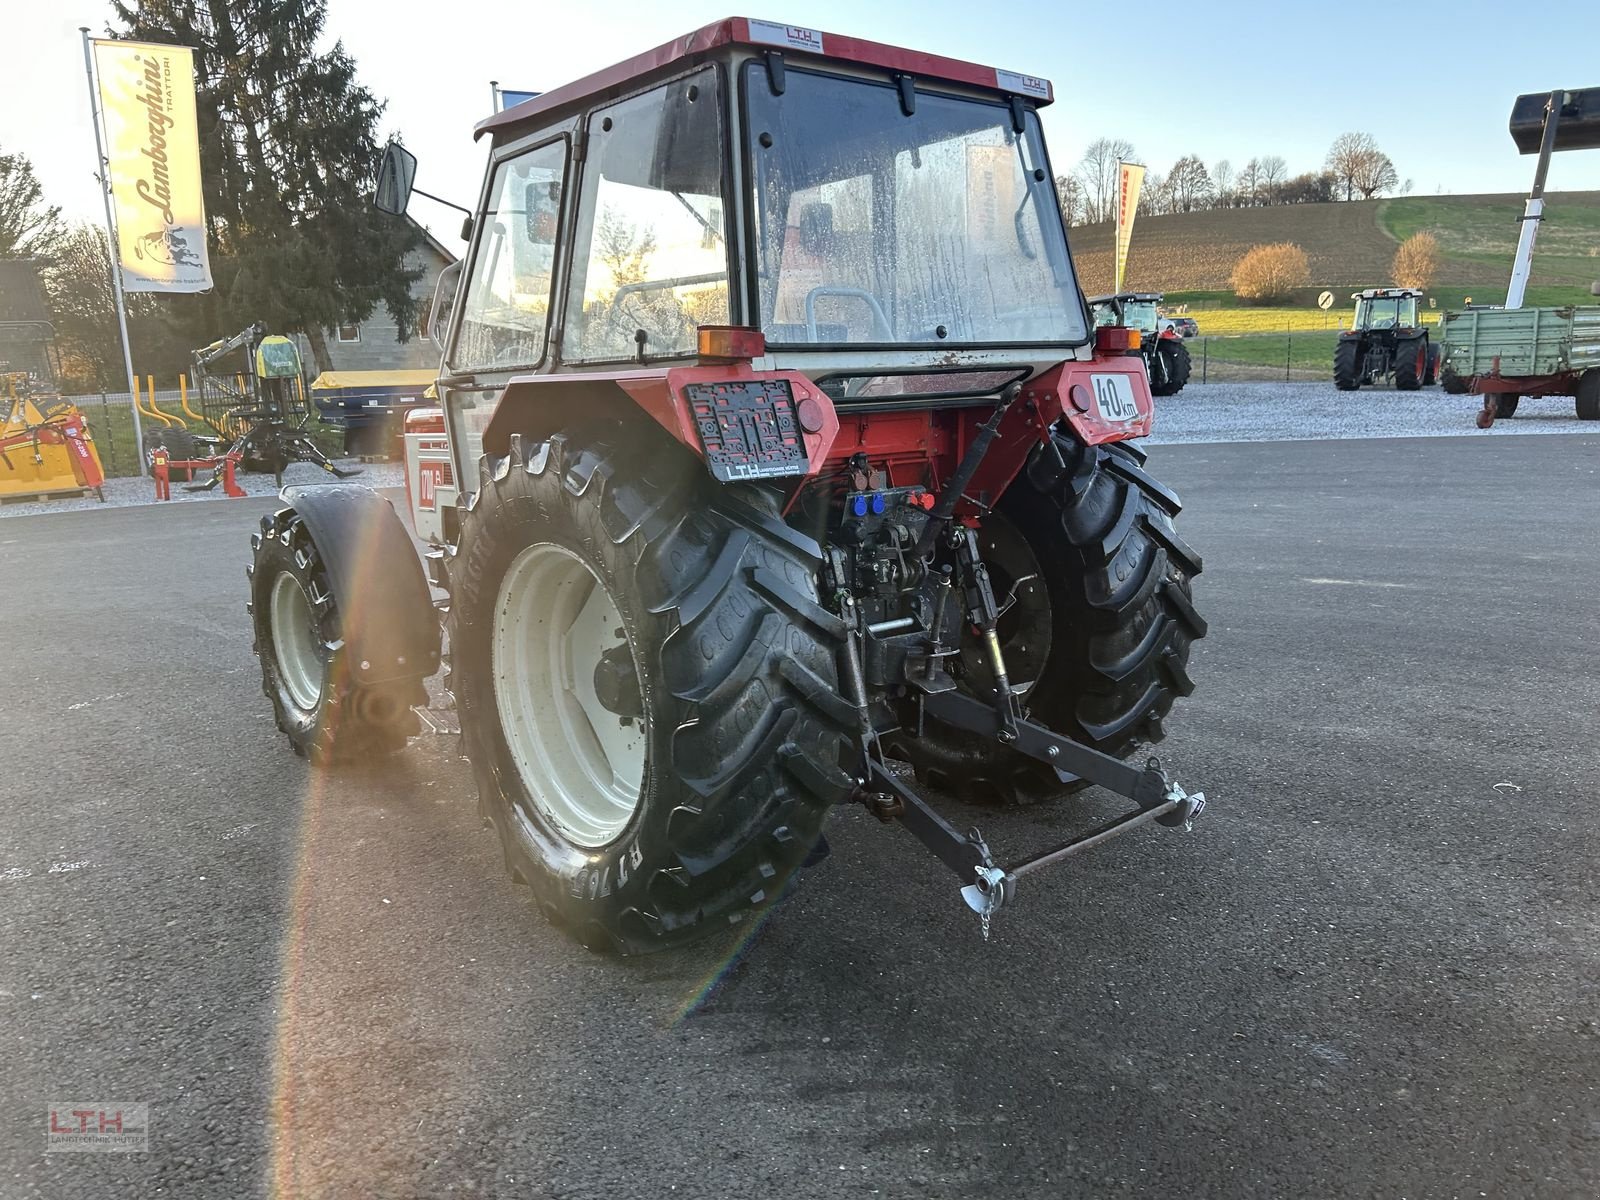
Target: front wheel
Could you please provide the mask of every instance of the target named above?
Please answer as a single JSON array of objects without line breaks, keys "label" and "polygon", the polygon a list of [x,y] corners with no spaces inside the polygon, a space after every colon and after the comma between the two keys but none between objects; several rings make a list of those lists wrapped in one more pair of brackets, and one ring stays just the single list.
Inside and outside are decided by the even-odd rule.
[{"label": "front wheel", "polygon": [[497,830],[510,874],[529,885],[545,916],[588,946],[630,953],[670,947],[746,919],[772,901],[818,841],[829,805],[848,797],[854,784],[839,766],[855,711],[838,698],[834,635],[817,597],[818,547],[786,526],[765,489],[719,486],[691,456],[652,439],[633,442],[616,433],[575,432],[536,442],[513,436],[506,456],[485,457],[478,494],[465,511],[451,571],[451,679],[485,817]]},{"label": "front wheel", "polygon": [[[1143,470],[1144,454],[1124,442],[1086,448],[1058,428],[1051,446],[1040,447],[979,530],[980,549],[1004,608],[998,630],[1009,673],[1033,718],[1063,735],[1118,757],[1164,736],[1163,721],[1176,699],[1194,690],[1187,669],[1191,646],[1207,629],[1192,600],[1192,579],[1201,572],[1201,558],[1173,531],[1180,500]],[[1068,789],[1050,768],[990,740],[926,721],[920,736],[912,736],[908,729],[888,740],[892,752],[912,763],[925,782],[976,802],[1021,803],[1058,796]],[[988,698],[992,683],[976,636],[968,636],[953,666],[968,693]]]},{"label": "front wheel", "polygon": [[336,596],[332,574],[302,517],[292,506],[262,518],[260,532],[252,536],[253,561],[247,571],[252,588],[249,604],[265,693],[273,705],[276,722],[296,753],[318,765],[378,759],[402,748],[420,726],[411,706],[428,703],[422,674],[373,684],[359,683],[347,657],[342,606],[351,598]]},{"label": "front wheel", "polygon": [[1170,396],[1180,391],[1188,382],[1191,372],[1191,358],[1188,348],[1178,339],[1162,338],[1157,341],[1155,357],[1161,364],[1161,379],[1159,383],[1155,380],[1156,372],[1152,372],[1152,394],[1158,396]]}]

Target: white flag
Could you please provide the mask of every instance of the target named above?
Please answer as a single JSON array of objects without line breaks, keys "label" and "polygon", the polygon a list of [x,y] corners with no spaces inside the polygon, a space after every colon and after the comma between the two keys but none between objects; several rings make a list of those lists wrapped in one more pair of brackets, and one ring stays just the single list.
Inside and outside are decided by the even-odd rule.
[{"label": "white flag", "polygon": [[1131,241],[1131,235],[1141,188],[1146,168],[1141,165],[1119,162],[1118,198],[1116,216],[1115,247],[1115,272],[1114,291],[1121,293]]},{"label": "white flag", "polygon": [[189,47],[97,39],[94,49],[124,289],[131,291],[188,293],[208,290],[212,285],[207,249],[196,121],[192,51]]}]

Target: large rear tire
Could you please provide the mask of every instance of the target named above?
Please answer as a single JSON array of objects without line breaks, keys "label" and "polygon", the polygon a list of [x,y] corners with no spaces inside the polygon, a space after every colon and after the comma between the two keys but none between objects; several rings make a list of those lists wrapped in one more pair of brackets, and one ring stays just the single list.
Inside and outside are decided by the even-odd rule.
[{"label": "large rear tire", "polygon": [[528,884],[546,917],[588,946],[628,953],[659,950],[738,923],[772,902],[818,841],[829,806],[849,797],[855,785],[839,765],[855,711],[838,697],[836,646],[840,623],[817,603],[818,546],[784,524],[769,490],[716,485],[693,457],[656,439],[628,442],[618,433],[563,433],[543,442],[512,437],[508,455],[483,459],[479,490],[465,512],[450,572],[452,679],[484,817],[496,828],[511,875]]},{"label": "large rear tire", "polygon": [[1343,391],[1357,390],[1361,383],[1360,370],[1362,354],[1362,344],[1358,338],[1340,339],[1336,346],[1334,357],[1334,380],[1337,389]]},{"label": "large rear tire", "polygon": [[1399,390],[1413,391],[1421,388],[1427,371],[1428,349],[1425,339],[1396,344],[1393,373],[1395,387]]},{"label": "large rear tire", "polygon": [[327,565],[301,516],[292,506],[262,518],[259,534],[252,534],[253,561],[247,571],[251,585],[250,611],[265,693],[272,703],[277,726],[286,735],[295,753],[319,765],[375,760],[401,749],[420,726],[412,706],[428,703],[423,674],[374,684],[358,684],[347,658],[340,604]]},{"label": "large rear tire", "polygon": [[1434,385],[1438,378],[1438,367],[1440,356],[1440,347],[1429,343],[1427,354],[1426,370],[1423,381],[1424,385]]},{"label": "large rear tire", "polygon": [[1171,338],[1160,338],[1156,346],[1156,355],[1164,364],[1163,380],[1158,384],[1152,382],[1152,394],[1158,396],[1170,396],[1180,391],[1188,382],[1191,372],[1191,358],[1188,348],[1179,340]]},{"label": "large rear tire", "polygon": [[[1201,570],[1201,559],[1173,530],[1181,502],[1143,470],[1144,454],[1124,442],[1089,448],[1057,430],[1051,447],[1040,447],[981,528],[980,546],[1000,596],[1016,598],[998,630],[1014,685],[1029,685],[1024,698],[1032,717],[1065,736],[1119,757],[1164,736],[1163,721],[1176,698],[1193,692],[1187,666],[1192,642],[1206,635],[1206,625],[1192,603],[1191,581]],[[994,742],[929,722],[919,738],[904,732],[890,739],[891,751],[912,763],[926,783],[977,802],[1027,803],[1071,791],[1050,768]],[[990,682],[974,637],[960,655],[967,688],[985,695]]]},{"label": "large rear tire", "polygon": [[1575,393],[1577,418],[1581,420],[1600,420],[1600,369],[1591,369],[1581,374]]}]

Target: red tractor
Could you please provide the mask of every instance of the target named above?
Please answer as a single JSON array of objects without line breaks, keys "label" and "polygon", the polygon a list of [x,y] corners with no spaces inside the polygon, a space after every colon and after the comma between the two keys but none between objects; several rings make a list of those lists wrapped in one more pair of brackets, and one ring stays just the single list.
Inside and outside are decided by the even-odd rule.
[{"label": "red tractor", "polygon": [[[438,409],[410,419],[411,523],[429,547],[420,561],[401,516],[374,491],[353,485],[290,488],[254,541],[251,606],[265,689],[294,750],[318,762],[369,758],[403,748],[430,675],[444,665],[487,822],[498,832],[507,866],[551,920],[587,944],[631,953],[667,947],[746,919],[776,899],[799,866],[822,855],[829,808],[849,801],[909,830],[953,870],[983,929],[1025,876],[1146,822],[1186,828],[1203,806],[1152,760],[1124,763],[1139,744],[1158,740],[1175,697],[1190,694],[1189,649],[1207,630],[1190,593],[1201,559],[1173,530],[1180,500],[1150,474],[1137,443],[1153,420],[1147,375],[1126,327],[1093,328],[1068,249],[1036,110],[1053,99],[1048,80],[809,29],[732,17],[499,113],[477,126],[492,148],[464,269],[441,281],[434,317],[443,352]],[[1113,823],[1021,862],[998,861],[978,829],[957,830],[918,786],[977,802],[1013,805],[1092,784],[1127,797],[1132,807]],[[394,145],[379,170],[377,206],[403,211],[417,161]]]}]

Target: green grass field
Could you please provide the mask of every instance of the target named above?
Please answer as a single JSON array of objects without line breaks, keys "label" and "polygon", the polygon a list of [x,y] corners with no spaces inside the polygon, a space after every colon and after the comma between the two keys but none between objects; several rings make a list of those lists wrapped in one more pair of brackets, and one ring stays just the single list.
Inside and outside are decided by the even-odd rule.
[{"label": "green grass field", "polygon": [[1287,333],[1228,336],[1207,336],[1189,339],[1188,344],[1193,362],[1193,377],[1198,379],[1202,372],[1202,359],[1206,360],[1208,375],[1212,367],[1237,365],[1263,369],[1267,377],[1313,373],[1331,378],[1334,348],[1338,335],[1337,331],[1312,330]]}]

